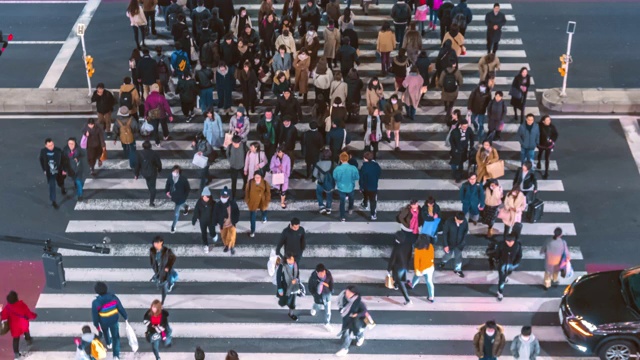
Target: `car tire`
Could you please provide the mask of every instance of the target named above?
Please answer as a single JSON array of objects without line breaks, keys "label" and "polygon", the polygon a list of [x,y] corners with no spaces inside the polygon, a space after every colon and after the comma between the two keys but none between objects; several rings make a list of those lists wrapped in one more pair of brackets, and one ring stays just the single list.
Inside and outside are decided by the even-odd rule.
[{"label": "car tire", "polygon": [[602,346],[601,346],[598,352],[600,359],[605,360],[628,360],[635,357],[637,350],[636,345],[629,341],[625,340],[614,340],[607,342]]}]

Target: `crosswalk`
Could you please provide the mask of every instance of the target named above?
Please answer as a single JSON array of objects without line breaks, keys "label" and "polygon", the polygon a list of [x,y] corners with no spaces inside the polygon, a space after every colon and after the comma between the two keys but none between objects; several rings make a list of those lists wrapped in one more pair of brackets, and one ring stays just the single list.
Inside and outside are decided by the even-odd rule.
[{"label": "crosswalk", "polygon": [[[174,204],[162,198],[149,208],[145,180],[134,180],[119,144],[106,143],[110,155],[95,178],[87,179],[85,201],[77,203],[65,233],[81,243],[98,243],[109,236],[111,255],[97,255],[62,249],[67,281],[64,291],[46,289],[37,302],[38,321],[32,323],[31,332],[38,335],[38,350],[28,355],[29,360],[72,359],[75,352],[70,337],[79,336],[82,325],[90,323],[94,281],[106,281],[128,311],[130,322],[138,335],[141,347],[136,359],[153,359],[150,347],[144,340],[143,314],[160,293],[151,282],[148,253],[152,237],[161,234],[177,256],[176,268],[181,278],[165,303],[174,337],[172,348],[161,348],[162,360],[192,360],[195,347],[201,345],[212,359],[221,358],[232,347],[245,359],[332,360],[340,342],[322,327],[321,320],[308,315],[312,300],[309,296],[297,299],[300,321],[294,324],[278,306],[275,291],[265,268],[270,251],[275,248],[282,230],[293,216],[300,218],[307,233],[307,246],[301,264],[301,277],[304,283],[317,263],[322,262],[332,271],[338,292],[349,284],[357,284],[378,326],[367,332],[363,347],[352,347],[348,358],[359,360],[399,359],[475,360],[471,341],[479,325],[490,319],[504,326],[508,343],[502,358],[510,359],[509,342],[524,325],[531,325],[543,348],[539,359],[586,359],[566,344],[558,320],[558,306],[563,287],[573,279],[561,279],[561,286],[542,291],[543,263],[540,247],[557,226],[564,230],[577,276],[585,274],[584,261],[562,179],[562,165],[552,160],[549,180],[539,180],[539,197],[545,200],[545,213],[541,223],[525,224],[522,233],[523,259],[519,269],[512,274],[502,302],[496,302],[497,272],[489,270],[484,251],[487,245],[485,225],[471,225],[464,256],[465,279],[446,271],[436,271],[434,278],[436,303],[427,303],[423,284],[410,292],[414,305],[404,306],[401,294],[383,285],[394,232],[400,230],[394,215],[412,198],[436,197],[445,219],[461,209],[457,184],[451,180],[445,136],[448,130],[438,92],[430,91],[425,96],[427,105],[418,109],[416,120],[401,124],[400,152],[381,142],[378,162],[383,170],[380,186],[377,221],[369,221],[368,212],[357,208],[342,224],[337,217],[338,200],[334,200],[334,215],[319,215],[314,183],[301,178],[305,168],[301,160],[294,164],[290,184],[291,194],[286,211],[275,202],[270,204],[268,223],[258,223],[255,238],[248,237],[249,217],[245,203],[238,201],[242,216],[238,227],[237,253],[232,257],[218,246],[205,255],[200,244],[199,227],[191,225],[191,215],[179,219],[176,234],[169,234]],[[198,119],[186,124],[180,115],[169,127],[171,138],[157,149],[165,168],[180,164],[193,188],[188,204],[193,206],[199,195],[197,169],[192,163],[191,138],[203,128]],[[492,9],[494,1],[482,0],[468,4],[475,15],[466,35],[467,55],[459,58],[465,81],[455,106],[465,113],[468,95],[478,82],[477,61],[485,52],[484,14]],[[382,22],[388,19],[393,0],[381,0],[380,6],[372,5],[366,18],[357,4],[353,4],[363,63],[357,69],[364,80],[379,75],[380,67],[375,58],[375,36]],[[521,68],[529,66],[511,3],[500,4],[508,19],[498,55],[503,63],[496,79],[496,90],[503,90],[506,100],[511,81]],[[519,162],[520,147],[515,136],[519,124],[507,123],[497,147],[505,164],[504,188],[509,189]],[[230,186],[227,159],[220,159],[210,168],[214,178],[210,186],[215,199],[224,186]],[[161,17],[157,17],[159,37],[147,40],[147,45],[168,47],[173,43]],[[359,160],[363,146],[363,124],[346,124]],[[432,59],[438,51],[439,31],[429,32],[422,41]],[[530,90],[526,112],[541,114],[535,104],[535,92]],[[274,97],[268,93],[258,110],[274,105]],[[333,329],[339,328],[340,316],[333,303]],[[244,5],[255,20],[260,4]],[[257,139],[255,124],[258,116],[252,115],[250,139]],[[134,359],[123,337],[123,359]],[[381,80],[388,95],[393,89],[390,78]],[[170,101],[175,114],[181,115],[178,102]],[[309,130],[305,120],[298,127],[300,131]],[[442,246],[437,246],[436,257],[443,257]],[[241,102],[241,94],[234,93],[235,105]],[[361,105],[360,120],[365,118],[366,108]],[[157,188],[164,188],[165,179],[158,179]],[[504,227],[500,222],[494,228],[501,233]],[[312,85],[309,100],[316,99]],[[281,12],[282,4],[275,4],[277,14]],[[308,114],[311,108],[303,105],[303,113]]]}]

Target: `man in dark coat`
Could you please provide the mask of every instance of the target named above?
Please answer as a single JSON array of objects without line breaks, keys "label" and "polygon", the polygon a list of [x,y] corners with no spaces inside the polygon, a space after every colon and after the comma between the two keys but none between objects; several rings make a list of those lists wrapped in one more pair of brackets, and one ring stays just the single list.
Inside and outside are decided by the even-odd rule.
[{"label": "man in dark coat", "polygon": [[455,216],[446,220],[443,226],[444,250],[445,254],[438,265],[438,270],[443,270],[447,262],[453,258],[454,258],[455,264],[454,273],[463,279],[464,275],[461,268],[462,266],[462,252],[466,244],[466,236],[469,231],[468,223],[463,212],[458,212]]},{"label": "man in dark coat", "polygon": [[144,177],[150,196],[149,206],[154,207],[155,205],[156,189],[156,182],[158,174],[162,171],[162,163],[158,154],[151,149],[151,144],[147,139],[142,143],[143,150],[136,153],[137,157],[136,166],[134,170],[135,175],[134,179],[137,180],[140,175]]},{"label": "man in dark coat", "polygon": [[338,127],[336,123],[332,123],[332,127],[330,131],[326,134],[326,144],[331,151],[332,157],[332,161],[337,164],[339,161],[339,156],[342,150],[345,146],[351,142],[350,137],[347,132],[345,128]]},{"label": "man in dark coat", "polygon": [[325,142],[322,136],[318,130],[318,125],[315,121],[311,121],[309,125],[309,130],[305,132],[303,136],[302,147],[302,152],[305,159],[306,167],[306,178],[310,180],[315,165],[319,160],[320,152],[324,146]]},{"label": "man in dark coat", "polygon": [[315,316],[318,310],[323,307],[325,315],[324,320],[324,326],[328,331],[332,331],[332,328],[330,324],[331,316],[331,297],[333,292],[334,284],[333,278],[331,272],[321,263],[316,266],[315,270],[311,275],[308,282],[309,287],[309,291],[314,298],[314,302],[310,311],[311,316]]},{"label": "man in dark coat", "polygon": [[275,153],[277,147],[281,129],[280,122],[275,118],[272,109],[266,109],[262,118],[258,121],[257,128],[258,135],[260,140],[263,145],[266,157],[267,156],[268,162]]},{"label": "man in dark coat", "polygon": [[454,7],[453,2],[452,4],[449,0],[445,0],[442,4],[438,10],[438,18],[440,21],[440,41],[442,41],[445,35],[449,30],[451,26],[452,22],[452,11]]},{"label": "man in dark coat", "polygon": [[451,12],[452,24],[457,24],[459,28],[460,33],[465,36],[467,26],[472,22],[473,15],[467,4],[467,0],[460,0],[459,4],[455,6]]},{"label": "man in dark coat", "polygon": [[235,255],[235,246],[237,234],[236,229],[236,225],[240,217],[239,209],[235,199],[230,198],[230,191],[226,185],[221,192],[220,197],[220,201],[216,202],[214,209],[214,221],[219,225],[224,246],[223,252],[231,251],[231,255]]},{"label": "man in dark coat", "polygon": [[340,67],[343,78],[346,78],[348,73],[350,69],[354,68],[354,65],[360,64],[359,58],[357,54],[356,49],[350,45],[350,40],[347,36],[342,39],[342,46],[338,50],[336,54],[336,60],[340,62]]},{"label": "man in dark coat", "polygon": [[194,227],[197,220],[200,225],[203,246],[205,254],[209,252],[210,248],[207,231],[208,231],[211,236],[214,243],[218,241],[218,236],[216,233],[215,228],[216,224],[213,217],[214,207],[216,202],[213,199],[209,188],[205,187],[202,192],[200,197],[196,203],[194,210],[192,221]]},{"label": "man in dark coat", "polygon": [[56,201],[56,184],[60,187],[62,195],[66,195],[66,191],[64,187],[64,178],[62,150],[54,145],[53,141],[51,138],[45,139],[45,147],[40,151],[39,160],[42,169],[46,177],[49,189],[49,193],[51,204],[57,210],[59,207]]},{"label": "man in dark coat", "polygon": [[237,44],[234,40],[232,34],[227,34],[224,39],[220,44],[220,59],[226,63],[232,76],[235,74],[235,69],[237,64],[240,59],[240,55]]},{"label": "man in dark coat", "polygon": [[[417,60],[415,65],[419,73],[423,79],[423,84],[428,85],[430,80],[429,75],[429,69],[431,62],[426,51],[422,50],[418,56]],[[425,92],[421,94],[421,101],[424,96],[427,93]]]},{"label": "man in dark coat", "polygon": [[116,101],[113,95],[110,91],[105,89],[105,85],[102,83],[98,83],[94,92],[91,99],[91,103],[96,103],[98,123],[102,125],[104,132],[111,132],[111,126],[112,122],[111,115]]},{"label": "man in dark coat", "polygon": [[225,27],[225,33],[228,33],[230,30],[230,23],[235,13],[234,7],[233,0],[213,0],[213,6],[219,9],[219,15],[223,22]]},{"label": "man in dark coat", "polygon": [[166,196],[172,200],[175,204],[174,213],[174,219],[171,228],[171,233],[175,233],[175,229],[180,213],[181,208],[184,206],[184,210],[183,215],[187,215],[189,211],[189,206],[185,204],[189,193],[191,189],[187,178],[182,175],[182,170],[179,165],[174,165],[172,172],[166,181],[165,190]]},{"label": "man in dark coat", "polygon": [[163,304],[167,293],[171,292],[175,284],[173,281],[172,273],[174,272],[173,267],[176,260],[176,257],[172,250],[164,245],[164,239],[160,236],[156,236],[153,241],[149,254],[151,267],[154,273],[152,279],[157,285],[162,287],[162,298],[161,300]]},{"label": "man in dark coat", "polygon": [[363,164],[360,170],[360,175],[359,184],[360,188],[363,193],[363,199],[361,207],[366,210],[370,206],[370,217],[372,221],[377,219],[376,211],[377,205],[377,199],[378,185],[381,174],[381,166],[374,160],[372,152],[366,151],[363,156]]},{"label": "man in dark coat", "polygon": [[283,247],[286,254],[292,253],[294,255],[296,263],[299,264],[306,246],[305,235],[305,229],[300,226],[300,220],[295,217],[290,220],[290,225],[285,228],[281,233],[280,240],[276,248],[276,254],[284,258],[283,254],[281,252]]},{"label": "man in dark coat", "polygon": [[495,255],[494,255],[499,265],[499,278],[497,298],[500,302],[503,298],[503,292],[507,277],[519,266],[522,258],[522,247],[520,242],[516,239],[514,235],[507,236],[504,241],[498,243]]},{"label": "man in dark coat", "polygon": [[506,18],[504,14],[500,10],[500,6],[498,3],[494,3],[493,11],[488,12],[485,17],[485,23],[487,27],[487,53],[496,53],[498,48],[499,42],[501,38],[502,32],[502,28],[506,23]]},{"label": "man in dark coat", "polygon": [[395,233],[395,240],[393,249],[389,261],[387,270],[388,274],[393,276],[396,290],[399,287],[405,300],[404,306],[412,303],[408,294],[405,283],[407,280],[407,270],[411,259],[412,251],[412,243],[406,239],[406,235],[402,230]]},{"label": "man in dark coat", "polygon": [[299,137],[297,129],[294,125],[292,125],[291,117],[288,114],[283,116],[282,121],[279,132],[280,136],[278,140],[279,145],[290,158],[291,164],[295,163],[294,157],[294,153],[295,147]]},{"label": "man in dark coat", "polygon": [[472,154],[474,149],[474,141],[475,137],[473,132],[470,128],[466,119],[459,120],[459,126],[451,132],[450,141],[451,146],[450,155],[451,155],[450,162],[453,177],[458,183],[462,181],[463,177],[463,163],[469,160],[469,154]]},{"label": "man in dark coat", "polygon": [[303,117],[301,107],[299,101],[292,96],[290,87],[283,91],[283,96],[278,97],[274,114],[274,116],[280,115],[283,119],[286,115],[291,119],[294,125],[298,123]]},{"label": "man in dark coat", "polygon": [[150,55],[149,48],[143,48],[143,55],[137,65],[139,79],[133,79],[134,82],[141,81],[143,86],[143,97],[146,98],[150,91],[150,86],[155,83],[159,78],[157,67],[157,63]]},{"label": "man in dark coat", "polygon": [[481,81],[479,85],[470,94],[467,107],[471,114],[471,121],[476,132],[478,141],[482,141],[484,132],[485,114],[490,101],[491,101],[491,91],[489,90],[485,81]]},{"label": "man in dark coat", "polygon": [[308,0],[307,3],[302,10],[300,18],[301,18],[300,28],[299,30],[300,36],[304,36],[306,33],[309,26],[313,25],[315,29],[319,29],[321,15],[319,9],[314,0]]}]

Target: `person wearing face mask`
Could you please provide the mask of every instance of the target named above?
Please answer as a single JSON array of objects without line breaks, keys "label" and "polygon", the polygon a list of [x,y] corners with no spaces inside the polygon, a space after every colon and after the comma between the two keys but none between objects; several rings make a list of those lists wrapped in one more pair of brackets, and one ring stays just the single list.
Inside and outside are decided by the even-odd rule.
[{"label": "person wearing face mask", "polygon": [[445,254],[438,265],[438,270],[444,270],[446,263],[453,258],[455,258],[455,264],[454,273],[464,279],[464,274],[462,271],[462,252],[466,245],[466,236],[469,231],[468,223],[463,212],[458,212],[455,216],[447,219],[443,226],[444,250]]},{"label": "person wearing face mask", "polygon": [[290,53],[294,58],[297,54],[297,49],[295,41],[291,32],[288,28],[284,28],[282,32],[278,37],[275,42],[275,46],[279,49],[281,45],[284,45],[287,53]]},{"label": "person wearing face mask", "polygon": [[252,29],[253,27],[251,18],[248,14],[246,9],[243,5],[231,21],[230,29],[233,33],[233,36],[237,39],[239,36],[239,32],[245,30],[245,25],[249,25]]},{"label": "person wearing face mask", "polygon": [[482,325],[474,337],[473,342],[476,356],[481,360],[496,360],[502,353],[505,343],[504,331],[501,325],[497,325],[495,321],[491,320]]},{"label": "person wearing face mask", "polygon": [[490,140],[484,140],[482,143],[482,147],[479,148],[476,154],[475,158],[477,166],[477,171],[476,171],[478,180],[482,185],[489,179],[494,177],[487,170],[488,165],[499,161],[499,155],[497,150],[494,146],[493,148]]},{"label": "person wearing face mask", "polygon": [[192,221],[192,225],[195,226],[197,220],[200,224],[201,236],[204,250],[204,254],[209,253],[210,249],[207,230],[211,236],[214,243],[218,241],[218,236],[215,230],[216,223],[213,220],[213,210],[216,202],[212,198],[210,188],[206,187],[202,191],[201,196],[196,203],[194,210]]},{"label": "person wearing face mask", "polygon": [[468,111],[471,112],[471,121],[477,136],[478,140],[482,140],[484,131],[485,115],[488,106],[491,99],[491,94],[487,87],[486,82],[481,81],[478,87],[472,91],[469,97],[467,107]]},{"label": "person wearing face mask", "polygon": [[540,353],[540,347],[539,340],[532,334],[532,330],[531,326],[523,326],[520,335],[518,335],[512,340],[510,348],[512,356],[514,357],[514,360],[536,360]]},{"label": "person wearing face mask", "polygon": [[278,303],[281,307],[287,306],[289,308],[288,315],[293,321],[298,321],[298,317],[294,313],[296,305],[296,298],[301,289],[301,286],[299,270],[293,253],[287,253],[285,263],[279,265],[276,274],[276,280]]},{"label": "person wearing face mask", "polygon": [[456,182],[459,183],[462,181],[464,163],[469,159],[469,155],[474,149],[474,144],[475,136],[468,123],[464,118],[458,122],[459,126],[451,132],[450,141],[451,146],[450,155],[450,165],[452,170],[452,174]]},{"label": "person wearing face mask", "polygon": [[247,185],[244,200],[250,213],[250,237],[255,237],[256,223],[257,213],[259,209],[261,212],[261,218],[263,223],[267,223],[267,211],[269,203],[271,199],[270,185],[267,181],[263,179],[262,171],[256,171]]},{"label": "person wearing face mask", "polygon": [[294,60],[295,76],[294,91],[299,91],[299,96],[303,97],[303,106],[308,104],[307,96],[308,90],[308,86],[310,74],[310,69],[311,59],[308,52],[309,50],[303,47],[298,54]]},{"label": "person wearing face mask", "polygon": [[189,193],[191,189],[188,180],[185,176],[182,176],[182,170],[179,165],[174,165],[171,174],[166,181],[165,190],[166,196],[172,200],[175,204],[174,213],[174,219],[171,226],[171,234],[175,233],[175,228],[179,218],[181,208],[184,207],[183,215],[188,215],[189,210],[189,206],[185,204]]},{"label": "person wearing face mask", "polygon": [[237,233],[236,232],[236,225],[239,220],[240,214],[238,206],[235,200],[230,197],[229,189],[225,186],[220,194],[220,201],[215,203],[213,218],[217,225],[219,225],[221,236],[224,246],[223,252],[227,252],[230,251],[231,255],[235,255],[235,246]]},{"label": "person wearing face mask", "polygon": [[522,256],[522,247],[520,242],[516,239],[517,235],[515,234],[511,234],[506,237],[504,241],[498,243],[494,257],[498,263],[499,278],[497,296],[497,301],[502,301],[504,288],[510,274],[519,267]]},{"label": "person wearing face mask", "polygon": [[468,180],[460,188],[460,199],[462,203],[462,210],[475,227],[479,218],[480,211],[484,210],[485,202],[485,198],[482,186],[477,180],[477,176],[474,172],[468,175]]},{"label": "person wearing face mask", "polygon": [[250,130],[251,125],[250,124],[249,117],[244,106],[241,103],[236,110],[236,114],[230,118],[229,127],[231,133],[240,137],[243,144],[246,144]]},{"label": "person wearing face mask", "polygon": [[388,102],[385,102],[384,109],[384,114],[383,119],[385,126],[386,131],[384,140],[388,143],[391,141],[391,132],[393,131],[394,135],[395,145],[395,149],[399,151],[399,144],[400,140],[399,137],[400,129],[403,118],[402,112],[403,106],[403,102],[399,98],[397,93],[393,93],[390,97]]}]

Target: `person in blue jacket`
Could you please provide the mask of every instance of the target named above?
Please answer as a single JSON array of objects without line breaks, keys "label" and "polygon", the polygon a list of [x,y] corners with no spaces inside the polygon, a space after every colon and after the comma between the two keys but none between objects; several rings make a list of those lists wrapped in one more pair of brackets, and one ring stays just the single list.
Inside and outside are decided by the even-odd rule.
[{"label": "person in blue jacket", "polygon": [[359,185],[364,197],[361,206],[363,209],[367,210],[370,202],[370,214],[371,220],[377,220],[376,214],[377,200],[378,185],[381,174],[381,167],[373,158],[373,153],[369,151],[364,153],[363,160],[363,164],[360,170],[360,174]]},{"label": "person in blue jacket", "polygon": [[483,188],[477,181],[477,176],[475,173],[471,173],[468,178],[468,181],[463,184],[460,189],[460,199],[462,203],[462,211],[475,226],[479,218],[480,211],[482,211],[485,205],[485,201]]},{"label": "person in blue jacket", "polygon": [[348,196],[349,204],[349,208],[348,208],[350,215],[353,211],[354,203],[354,194],[355,184],[360,178],[357,168],[349,163],[349,156],[347,152],[343,152],[338,156],[341,164],[333,170],[333,177],[335,181],[336,187],[339,193],[340,201],[340,216],[341,222],[346,222],[345,205],[346,199]]},{"label": "person in blue jacket", "polygon": [[103,282],[96,282],[94,289],[98,296],[92,301],[92,318],[94,327],[99,331],[99,338],[104,334],[106,345],[108,349],[113,349],[113,360],[119,360],[120,352],[120,339],[118,322],[120,314],[128,322],[128,317],[127,313],[118,297],[112,293],[109,293],[107,285]]}]

